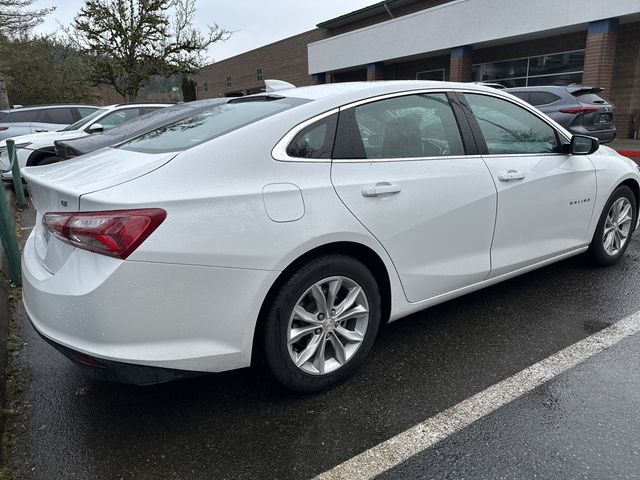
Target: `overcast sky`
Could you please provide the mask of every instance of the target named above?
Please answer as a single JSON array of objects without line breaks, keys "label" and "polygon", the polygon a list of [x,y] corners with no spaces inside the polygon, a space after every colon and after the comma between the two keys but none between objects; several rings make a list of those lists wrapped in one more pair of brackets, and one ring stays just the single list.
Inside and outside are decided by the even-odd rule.
[{"label": "overcast sky", "polygon": [[[314,28],[316,24],[375,3],[380,0],[232,0],[228,1],[214,0],[196,0],[196,24],[204,30],[207,24],[215,23],[229,30],[236,31],[228,41],[213,45],[209,52],[210,57],[218,61],[235,55]],[[42,25],[38,27],[37,32],[54,32],[58,27],[58,23],[69,25],[84,2],[83,0],[66,0],[62,2],[54,0],[35,0],[34,7],[57,6],[56,11],[47,17]]]}]

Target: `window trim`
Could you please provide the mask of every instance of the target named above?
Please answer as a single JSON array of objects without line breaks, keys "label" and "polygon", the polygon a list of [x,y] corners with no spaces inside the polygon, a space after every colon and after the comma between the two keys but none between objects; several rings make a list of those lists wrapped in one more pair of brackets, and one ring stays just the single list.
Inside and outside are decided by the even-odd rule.
[{"label": "window trim", "polygon": [[[558,136],[560,144],[570,143],[570,138],[561,126],[548,119],[534,107],[517,98],[512,99],[496,93],[482,90],[459,88],[422,88],[384,94],[355,101],[314,116],[294,126],[276,143],[271,153],[273,159],[277,161],[305,163],[330,163],[334,162],[345,163],[359,163],[413,161],[459,159],[474,159],[489,155],[483,136],[474,117],[467,112],[470,108],[464,99],[463,93],[477,94],[489,96],[504,100],[522,108],[536,116],[552,128]],[[301,130],[314,123],[326,117],[354,107],[390,98],[426,93],[443,93],[447,95],[457,122],[461,121],[457,116],[455,109],[459,109],[471,132],[466,131],[463,124],[457,123],[464,144],[466,149],[465,135],[471,133],[469,141],[475,143],[477,151],[464,155],[395,158],[357,159],[326,159],[298,158],[290,157],[286,152],[288,145]],[[562,153],[548,153],[544,154],[496,154],[491,156],[507,156],[512,157],[538,155],[566,155]]]},{"label": "window trim", "polygon": [[312,117],[298,124],[288,131],[276,144],[272,150],[271,154],[273,159],[278,161],[302,163],[332,163],[332,158],[308,158],[292,157],[288,155],[287,150],[288,146],[298,133],[305,128],[323,119],[339,112],[340,108],[335,108]]},{"label": "window trim", "polygon": [[475,137],[473,131],[463,107],[455,94],[458,90],[450,88],[441,88],[434,87],[426,89],[417,89],[391,93],[365,99],[350,103],[340,107],[340,112],[353,108],[370,103],[397,97],[424,94],[444,94],[447,98],[451,107],[454,118],[459,131],[463,147],[467,153],[463,155],[430,156],[418,157],[402,157],[351,159],[337,158],[332,158],[332,162],[345,163],[359,163],[413,161],[426,161],[454,159],[464,159],[481,158],[480,148],[475,141]]}]

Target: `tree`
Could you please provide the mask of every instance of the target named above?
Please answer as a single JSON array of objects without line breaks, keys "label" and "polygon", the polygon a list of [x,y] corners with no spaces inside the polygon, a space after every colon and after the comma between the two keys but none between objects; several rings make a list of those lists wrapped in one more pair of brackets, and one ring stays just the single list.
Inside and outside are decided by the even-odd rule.
[{"label": "tree", "polygon": [[29,9],[35,0],[0,0],[0,35],[4,37],[14,37],[15,35],[24,34],[43,21],[43,17],[54,10],[55,7],[49,8]]},{"label": "tree", "polygon": [[85,0],[85,4],[76,17],[73,26],[74,36],[80,48],[92,56],[91,78],[97,84],[109,85],[126,98],[133,101],[140,88],[154,75],[169,76],[175,74],[192,73],[202,67],[206,59],[205,53],[210,44],[227,39],[231,33],[215,24],[208,27],[208,33],[203,33],[192,26],[195,10],[195,0]]},{"label": "tree", "polygon": [[93,84],[88,79],[90,63],[87,57],[79,51],[66,39],[49,35],[43,36],[17,38],[0,45],[0,58],[9,60],[0,64],[0,70],[6,79],[8,96],[14,104],[37,104],[41,103],[94,102],[96,97]]},{"label": "tree", "polygon": [[[35,26],[43,21],[43,17],[55,9],[55,7],[51,8],[37,9],[29,9],[34,0],[0,0],[0,45],[4,44],[8,38],[12,38],[18,35],[25,35]],[[9,101],[5,87],[5,82],[3,78],[0,78],[0,109],[4,109],[9,107]]]}]

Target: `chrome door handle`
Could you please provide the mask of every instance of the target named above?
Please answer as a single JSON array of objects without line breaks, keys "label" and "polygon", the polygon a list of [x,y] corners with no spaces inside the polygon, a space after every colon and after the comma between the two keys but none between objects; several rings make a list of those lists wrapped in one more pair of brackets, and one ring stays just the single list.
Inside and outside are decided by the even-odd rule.
[{"label": "chrome door handle", "polygon": [[401,191],[401,187],[397,185],[392,184],[388,182],[377,182],[374,186],[370,187],[366,187],[361,190],[362,196],[367,197],[374,197],[389,194],[396,194]]},{"label": "chrome door handle", "polygon": [[525,174],[521,172],[514,170],[508,170],[507,173],[498,175],[498,179],[502,182],[508,182],[514,180],[521,180],[525,178]]}]

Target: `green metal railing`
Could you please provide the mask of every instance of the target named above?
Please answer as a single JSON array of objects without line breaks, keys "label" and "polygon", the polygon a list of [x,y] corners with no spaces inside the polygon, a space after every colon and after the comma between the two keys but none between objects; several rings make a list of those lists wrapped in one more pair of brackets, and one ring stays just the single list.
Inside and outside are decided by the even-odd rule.
[{"label": "green metal railing", "polygon": [[[4,185],[1,185],[2,189],[0,193],[0,238],[8,263],[11,281],[18,286],[21,286],[21,276],[20,253],[11,212],[4,190]],[[23,186],[17,159],[15,143],[13,140],[6,140],[7,150],[10,165],[8,171],[12,172],[14,190],[18,207],[24,208],[26,204]]]}]

